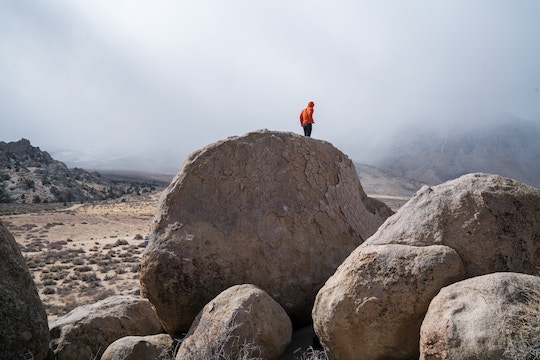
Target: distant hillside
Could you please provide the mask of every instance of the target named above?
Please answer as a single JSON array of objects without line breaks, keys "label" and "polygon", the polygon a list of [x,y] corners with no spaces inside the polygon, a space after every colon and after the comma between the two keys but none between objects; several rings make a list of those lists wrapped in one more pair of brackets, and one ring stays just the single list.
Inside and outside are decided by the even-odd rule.
[{"label": "distant hillside", "polygon": [[424,184],[417,180],[402,178],[379,168],[364,164],[354,163],[363,188],[366,193],[371,196],[385,196],[409,198],[417,192]]},{"label": "distant hillside", "polygon": [[0,204],[9,202],[24,203],[63,202],[104,200],[110,198],[116,198],[128,194],[139,194],[153,191],[168,184],[166,181],[138,176],[122,174],[122,178],[115,178],[111,176],[106,176],[98,172],[89,172],[79,168],[70,169],[63,163],[52,158],[46,151],[42,151],[37,147],[32,146],[29,140],[23,139],[16,142],[0,142]]},{"label": "distant hillside", "polygon": [[411,132],[394,139],[393,146],[389,148],[388,155],[373,165],[397,177],[417,180],[430,185],[435,185],[468,173],[477,172],[483,172],[496,174],[512,178],[535,187],[540,187],[540,125],[535,123],[512,118],[487,125],[481,128],[472,129],[456,134],[441,135],[434,132],[418,133]]}]

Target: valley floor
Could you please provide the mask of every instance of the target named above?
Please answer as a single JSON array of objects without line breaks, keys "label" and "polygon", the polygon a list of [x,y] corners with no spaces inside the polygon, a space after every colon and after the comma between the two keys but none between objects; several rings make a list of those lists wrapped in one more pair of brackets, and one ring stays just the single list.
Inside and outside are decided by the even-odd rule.
[{"label": "valley floor", "polygon": [[138,196],[128,199],[74,205],[70,207],[49,206],[44,210],[43,206],[21,213],[20,206],[14,215],[3,214],[0,218],[16,239],[27,262],[50,320],[63,315],[79,305],[90,303],[138,286],[139,262],[145,246],[144,238],[148,233],[149,227],[155,213],[159,194],[151,196]]}]

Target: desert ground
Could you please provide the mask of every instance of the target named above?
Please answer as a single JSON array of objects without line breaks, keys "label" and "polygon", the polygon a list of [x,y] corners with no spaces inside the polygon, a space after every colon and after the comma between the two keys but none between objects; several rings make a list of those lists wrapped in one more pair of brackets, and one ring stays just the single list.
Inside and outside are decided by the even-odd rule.
[{"label": "desert ground", "polygon": [[132,289],[139,284],[139,263],[146,244],[144,240],[154,215],[160,193],[150,194],[94,203],[38,206],[10,212],[3,209],[0,219],[7,227],[16,239],[27,262],[48,315],[50,321],[67,313],[77,306],[93,302]]},{"label": "desert ground", "polygon": [[[6,225],[17,241],[26,260],[41,298],[45,306],[50,321],[66,314],[77,306],[89,303],[130,290],[139,285],[139,261],[146,245],[144,240],[148,233],[161,192],[137,196],[129,196],[119,199],[83,204],[38,204],[25,206],[5,204],[0,208],[0,220]],[[397,210],[407,198],[373,195]]]}]

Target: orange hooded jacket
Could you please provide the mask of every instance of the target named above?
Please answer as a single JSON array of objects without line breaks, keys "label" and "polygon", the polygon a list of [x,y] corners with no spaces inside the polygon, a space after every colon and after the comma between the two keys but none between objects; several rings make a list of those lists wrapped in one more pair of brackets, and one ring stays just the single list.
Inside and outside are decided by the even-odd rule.
[{"label": "orange hooded jacket", "polygon": [[307,107],[302,110],[300,116],[300,123],[302,126],[306,124],[313,124],[314,122],[313,118],[314,106],[314,102],[310,100]]}]

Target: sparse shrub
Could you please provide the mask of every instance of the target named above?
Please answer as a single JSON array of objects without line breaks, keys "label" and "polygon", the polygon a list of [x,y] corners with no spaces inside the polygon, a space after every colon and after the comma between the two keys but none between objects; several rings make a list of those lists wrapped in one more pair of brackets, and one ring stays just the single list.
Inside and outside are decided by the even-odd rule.
[{"label": "sparse shrub", "polygon": [[74,265],[83,265],[85,262],[85,260],[79,257],[71,259],[71,261],[73,264]]},{"label": "sparse shrub", "polygon": [[115,248],[116,246],[120,246],[129,245],[129,242],[127,240],[123,239],[118,239],[114,244]]},{"label": "sparse shrub", "polygon": [[63,246],[66,245],[67,245],[67,241],[61,240],[60,241],[56,241],[49,244],[49,249],[52,250],[62,250]]},{"label": "sparse shrub", "polygon": [[298,360],[328,360],[328,356],[324,350],[317,350],[312,347],[310,347],[303,353],[302,353]]},{"label": "sparse shrub", "polygon": [[143,240],[143,236],[140,234],[136,234],[134,238],[134,240]]},{"label": "sparse shrub", "polygon": [[42,292],[43,294],[47,295],[51,295],[56,293],[55,289],[51,287],[45,287]]},{"label": "sparse shrub", "polygon": [[519,315],[515,316],[510,319],[504,318],[504,314],[502,315],[504,320],[511,325],[504,335],[508,335],[508,343],[505,352],[506,355],[513,359],[518,359],[531,360],[540,358],[540,294],[537,290],[524,289],[522,295],[524,299],[523,305],[523,309]]},{"label": "sparse shrub", "polygon": [[55,281],[52,279],[48,279],[44,281],[43,280],[43,285],[46,286],[52,286],[57,285],[56,281]]},{"label": "sparse shrub", "polygon": [[76,268],[75,269],[76,272],[89,272],[93,270],[91,266],[86,265],[84,266],[80,266]]},{"label": "sparse shrub", "polygon": [[[226,359],[245,360],[261,360],[265,358],[263,349],[252,341],[246,339],[242,339],[238,336],[234,334],[235,329],[241,326],[232,318],[227,324],[224,332],[220,334],[218,338],[211,338],[205,339],[200,345],[196,345],[188,349],[184,355],[183,360],[197,360],[201,359],[216,360]],[[198,326],[205,326],[205,324],[200,322]],[[235,357],[231,358],[232,354]]]},{"label": "sparse shrub", "polygon": [[94,283],[98,284],[100,281],[100,280],[95,273],[91,272],[87,273],[83,273],[81,276],[81,280],[87,283]]}]

